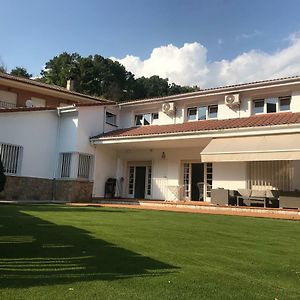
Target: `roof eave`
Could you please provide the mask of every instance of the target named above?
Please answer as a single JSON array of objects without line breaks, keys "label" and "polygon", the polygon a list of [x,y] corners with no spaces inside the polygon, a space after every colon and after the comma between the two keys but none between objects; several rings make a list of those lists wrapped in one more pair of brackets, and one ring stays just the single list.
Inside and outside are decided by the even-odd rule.
[{"label": "roof eave", "polygon": [[166,133],[162,134],[140,135],[133,136],[111,137],[90,138],[90,142],[94,144],[105,144],[126,143],[139,141],[164,140],[184,139],[191,138],[204,138],[211,137],[211,138],[223,136],[223,137],[230,136],[250,135],[265,134],[277,134],[283,131],[294,132],[299,132],[300,124],[295,124],[271,125],[266,126],[248,127],[242,127],[226,129],[209,130],[195,131],[186,132]]}]

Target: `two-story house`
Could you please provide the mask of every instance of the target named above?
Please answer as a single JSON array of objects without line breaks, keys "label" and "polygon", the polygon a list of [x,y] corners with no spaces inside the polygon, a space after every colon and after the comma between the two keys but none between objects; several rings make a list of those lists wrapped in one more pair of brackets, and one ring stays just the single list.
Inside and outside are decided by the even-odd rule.
[{"label": "two-story house", "polygon": [[103,196],[104,181],[109,176],[115,176],[119,182],[118,194],[123,197],[174,200],[197,200],[210,201],[212,188],[236,189],[241,188],[291,190],[300,189],[300,77],[293,77],[203,90],[187,94],[167,97],[134,101],[118,104],[119,110],[114,123],[118,126],[117,130],[94,136],[90,140],[96,147],[94,196]]},{"label": "two-story house", "polygon": [[[95,104],[76,105],[38,112],[33,110],[23,111],[0,111],[0,142],[20,147],[21,154],[16,158],[11,154],[6,154],[8,161],[12,160],[15,172],[11,174],[15,181],[30,183],[37,191],[39,186],[44,185],[44,191],[48,191],[46,196],[34,195],[38,198],[56,198],[72,200],[81,200],[88,199],[90,194],[94,197],[105,197],[105,183],[108,178],[116,178],[116,197],[161,200],[191,200],[210,201],[212,189],[218,188],[233,189],[245,188],[258,189],[275,189],[288,191],[300,189],[300,97],[300,77],[285,78],[202,90],[196,92],[166,97],[125,102],[117,104],[106,102]],[[27,190],[25,199],[32,197],[32,189]],[[21,191],[12,198],[23,198]],[[6,132],[1,129],[4,125],[11,129]],[[22,135],[17,134],[22,126]],[[11,169],[6,166],[7,174]],[[8,198],[14,194],[11,190]],[[43,130],[35,130],[40,126]],[[30,144],[28,138],[35,143]]]}]

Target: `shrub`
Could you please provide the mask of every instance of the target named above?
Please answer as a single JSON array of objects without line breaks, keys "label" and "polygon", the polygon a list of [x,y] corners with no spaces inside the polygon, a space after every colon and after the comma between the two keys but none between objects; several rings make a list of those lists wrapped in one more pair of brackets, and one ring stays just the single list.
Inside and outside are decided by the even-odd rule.
[{"label": "shrub", "polygon": [[4,173],[4,168],[0,157],[0,192],[4,190],[5,185],[6,181],[6,177]]}]

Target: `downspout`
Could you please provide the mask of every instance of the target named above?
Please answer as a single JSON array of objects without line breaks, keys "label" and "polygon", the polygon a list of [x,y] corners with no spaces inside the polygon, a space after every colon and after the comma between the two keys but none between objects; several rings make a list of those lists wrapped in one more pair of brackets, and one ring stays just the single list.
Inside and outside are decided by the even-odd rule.
[{"label": "downspout", "polygon": [[56,163],[55,164],[53,172],[52,189],[52,200],[56,200],[56,181],[58,169],[59,155],[59,142],[61,123],[61,116],[59,108],[57,108],[57,113],[58,121],[56,137],[55,154],[56,159],[55,160]]},{"label": "downspout", "polygon": [[104,135],[105,131],[105,126],[106,112],[106,106],[104,106],[103,113],[103,132],[102,132]]}]

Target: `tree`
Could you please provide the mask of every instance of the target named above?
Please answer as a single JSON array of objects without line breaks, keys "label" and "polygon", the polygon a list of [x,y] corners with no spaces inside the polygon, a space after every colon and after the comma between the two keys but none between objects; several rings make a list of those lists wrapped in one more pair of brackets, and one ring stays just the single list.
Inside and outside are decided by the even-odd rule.
[{"label": "tree", "polygon": [[6,181],[6,177],[4,173],[4,168],[0,157],[0,192],[4,190],[5,185]]},{"label": "tree", "polygon": [[67,79],[75,79],[75,90],[78,92],[101,97],[117,101],[124,101],[145,98],[158,97],[194,91],[199,89],[196,87],[182,87],[173,83],[169,84],[168,79],[163,79],[156,75],[149,78],[143,77],[136,79],[132,73],[126,70],[126,68],[118,62],[98,55],[82,57],[77,53],[70,54],[65,52],[47,61],[45,69],[41,71],[42,78],[38,79],[45,83],[58,85],[66,88]]},{"label": "tree", "polygon": [[6,73],[7,71],[6,67],[2,64],[0,64],[0,72],[2,73]]},{"label": "tree", "polygon": [[26,78],[28,79],[32,77],[32,74],[29,74],[27,70],[25,69],[27,68],[21,67],[15,67],[15,68],[11,70],[10,74],[14,76]]}]

